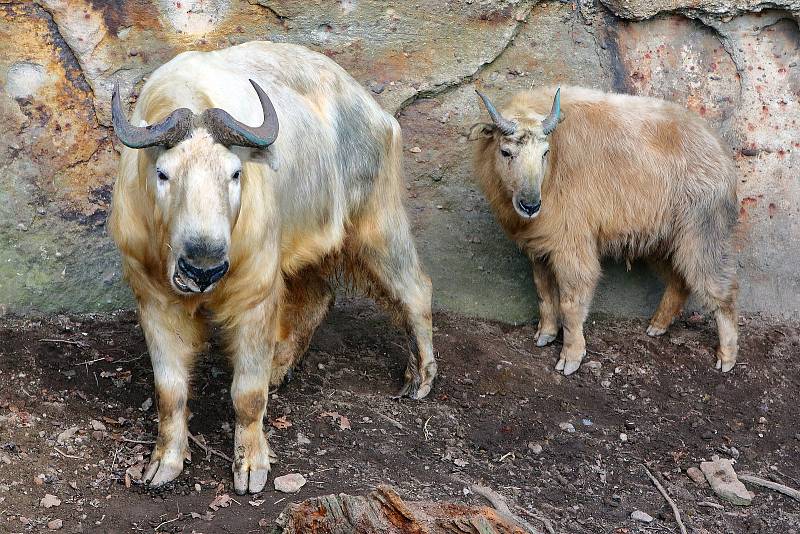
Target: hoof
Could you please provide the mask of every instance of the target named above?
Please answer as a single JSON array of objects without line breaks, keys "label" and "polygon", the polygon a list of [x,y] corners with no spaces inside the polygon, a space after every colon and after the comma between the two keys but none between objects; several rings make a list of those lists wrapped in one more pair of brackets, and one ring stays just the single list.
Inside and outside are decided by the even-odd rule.
[{"label": "hoof", "polygon": [[577,359],[573,357],[568,357],[564,355],[562,350],[562,354],[556,365],[555,369],[558,371],[562,371],[565,376],[568,376],[576,372],[579,368],[583,358],[585,357],[585,352]]},{"label": "hoof", "polygon": [[162,486],[176,479],[181,473],[183,469],[183,458],[177,459],[163,457],[160,459],[155,459],[151,461],[142,479],[148,486],[155,488]]},{"label": "hoof", "polygon": [[542,347],[546,346],[556,340],[556,335],[552,334],[538,333],[535,337],[537,347]]},{"label": "hoof", "polygon": [[658,337],[666,333],[667,329],[666,328],[662,328],[651,325],[649,325],[646,331],[647,335],[651,337]]},{"label": "hoof", "polygon": [[716,369],[722,371],[720,372],[726,373],[730,371],[735,367],[736,361],[722,361],[721,359],[717,359],[715,367]]}]

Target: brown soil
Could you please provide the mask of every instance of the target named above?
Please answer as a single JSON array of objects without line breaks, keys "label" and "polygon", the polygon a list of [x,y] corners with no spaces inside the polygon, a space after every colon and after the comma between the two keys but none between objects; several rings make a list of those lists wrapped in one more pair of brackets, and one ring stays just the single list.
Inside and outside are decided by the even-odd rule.
[{"label": "brown soil", "polygon": [[[270,425],[271,443],[279,457],[272,476],[300,472],[309,480],[297,496],[281,494],[271,488],[258,496],[235,496],[228,463],[193,446],[193,461],[176,482],[156,492],[126,481],[126,469],[146,460],[150,445],[130,441],[152,441],[157,427],[153,406],[144,412],[141,405],[153,395],[152,375],[143,338],[133,314],[48,318],[40,320],[4,319],[0,326],[0,532],[45,531],[50,520],[62,519],[64,532],[151,532],[158,524],[162,532],[263,532],[288,502],[331,493],[364,494],[381,483],[390,483],[408,500],[448,500],[468,504],[487,504],[464,489],[477,482],[503,494],[517,513],[540,528],[544,526],[525,511],[549,518],[558,533],[678,532],[668,506],[646,476],[640,463],[646,462],[671,492],[690,531],[714,533],[796,533],[800,527],[800,502],[757,488],[752,507],[737,507],[718,500],[710,489],[691,482],[684,471],[715,454],[740,456],[735,467],[800,489],[800,430],[796,425],[800,375],[795,358],[800,352],[800,325],[742,318],[740,366],[725,376],[713,370],[714,325],[697,315],[679,320],[662,339],[647,338],[640,320],[597,320],[586,325],[590,354],[577,376],[564,377],[553,371],[559,346],[534,348],[532,325],[514,326],[438,313],[435,319],[440,376],[430,398],[420,402],[390,400],[401,383],[406,344],[402,333],[369,302],[343,299],[322,327],[292,381],[272,396],[268,410],[271,420],[284,416],[292,425],[281,430]],[[217,450],[231,454],[233,414],[228,392],[230,370],[214,345],[196,368],[190,429]],[[643,510],[657,519],[648,525],[629,519],[633,510]],[[208,505],[223,493],[236,499],[214,512]],[[47,494],[56,495],[61,505],[45,509],[39,502]],[[348,418],[352,429],[341,429],[341,421],[325,413],[335,412]],[[574,433],[559,428],[560,423],[572,423]],[[77,425],[72,437],[58,435]],[[721,508],[701,506],[702,502],[717,503]],[[299,433],[311,441],[301,445]]]}]

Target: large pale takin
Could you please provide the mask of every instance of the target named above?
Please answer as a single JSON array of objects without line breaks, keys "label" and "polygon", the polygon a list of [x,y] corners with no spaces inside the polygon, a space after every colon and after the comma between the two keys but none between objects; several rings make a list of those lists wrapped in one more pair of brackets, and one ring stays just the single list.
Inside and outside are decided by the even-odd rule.
[{"label": "large pale takin", "polygon": [[254,42],[217,51],[183,53],[155,71],[143,87],[130,120],[126,120],[118,89],[114,95],[112,108],[115,131],[124,146],[114,191],[110,230],[122,254],[124,274],[135,295],[153,366],[159,413],[159,436],[144,478],[152,485],[164,484],[180,475],[187,447],[187,403],[193,358],[203,345],[208,321],[220,326],[234,365],[231,393],[236,415],[233,474],[236,492],[261,492],[267,480],[271,453],[262,428],[269,383],[278,384],[304,351],[335,298],[330,280],[346,280],[386,303],[416,340],[416,350],[409,358],[401,394],[417,399],[429,394],[437,369],[432,349],[431,284],[420,265],[403,205],[404,187],[401,165],[402,141],[398,122],[383,110],[355,80],[329,58],[295,45]]}]

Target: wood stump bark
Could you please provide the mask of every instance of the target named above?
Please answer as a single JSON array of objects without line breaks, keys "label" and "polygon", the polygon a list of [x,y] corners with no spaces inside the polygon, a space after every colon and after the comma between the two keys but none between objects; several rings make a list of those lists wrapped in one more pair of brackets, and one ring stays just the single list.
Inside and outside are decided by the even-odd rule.
[{"label": "wood stump bark", "polygon": [[278,516],[273,534],[503,534],[530,534],[527,530],[514,522],[512,518],[505,518],[492,508],[465,505],[453,503],[424,501],[410,502],[404,501],[393,488],[382,484],[366,496],[352,496],[344,494],[323,496],[290,505]]}]

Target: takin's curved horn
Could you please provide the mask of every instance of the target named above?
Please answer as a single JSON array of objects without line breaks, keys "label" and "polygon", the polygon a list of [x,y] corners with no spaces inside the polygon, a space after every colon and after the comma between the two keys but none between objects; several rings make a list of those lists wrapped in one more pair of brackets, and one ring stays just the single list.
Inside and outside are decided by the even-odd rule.
[{"label": "takin's curved horn", "polygon": [[249,80],[256,92],[260,101],[264,118],[262,124],[256,127],[248,126],[238,121],[225,111],[219,108],[211,108],[203,112],[203,123],[209,130],[215,140],[226,146],[238,146],[258,148],[266,148],[276,140],[279,129],[278,117],[269,98],[260,86],[253,79]]},{"label": "takin's curved horn", "polygon": [[128,147],[136,149],[159,145],[170,146],[175,145],[187,136],[191,128],[192,112],[186,108],[177,109],[159,123],[143,127],[133,126],[126,118],[120,100],[118,83],[114,85],[112,100],[112,120],[115,133],[121,142]]},{"label": "takin's curved horn", "polygon": [[517,125],[513,122],[504,118],[496,109],[487,96],[476,89],[476,92],[483,102],[492,120],[504,135],[512,135],[517,130]]},{"label": "takin's curved horn", "polygon": [[550,113],[542,122],[543,133],[547,135],[551,134],[556,128],[559,122],[560,116],[560,88],[558,88],[555,94],[552,106]]}]

